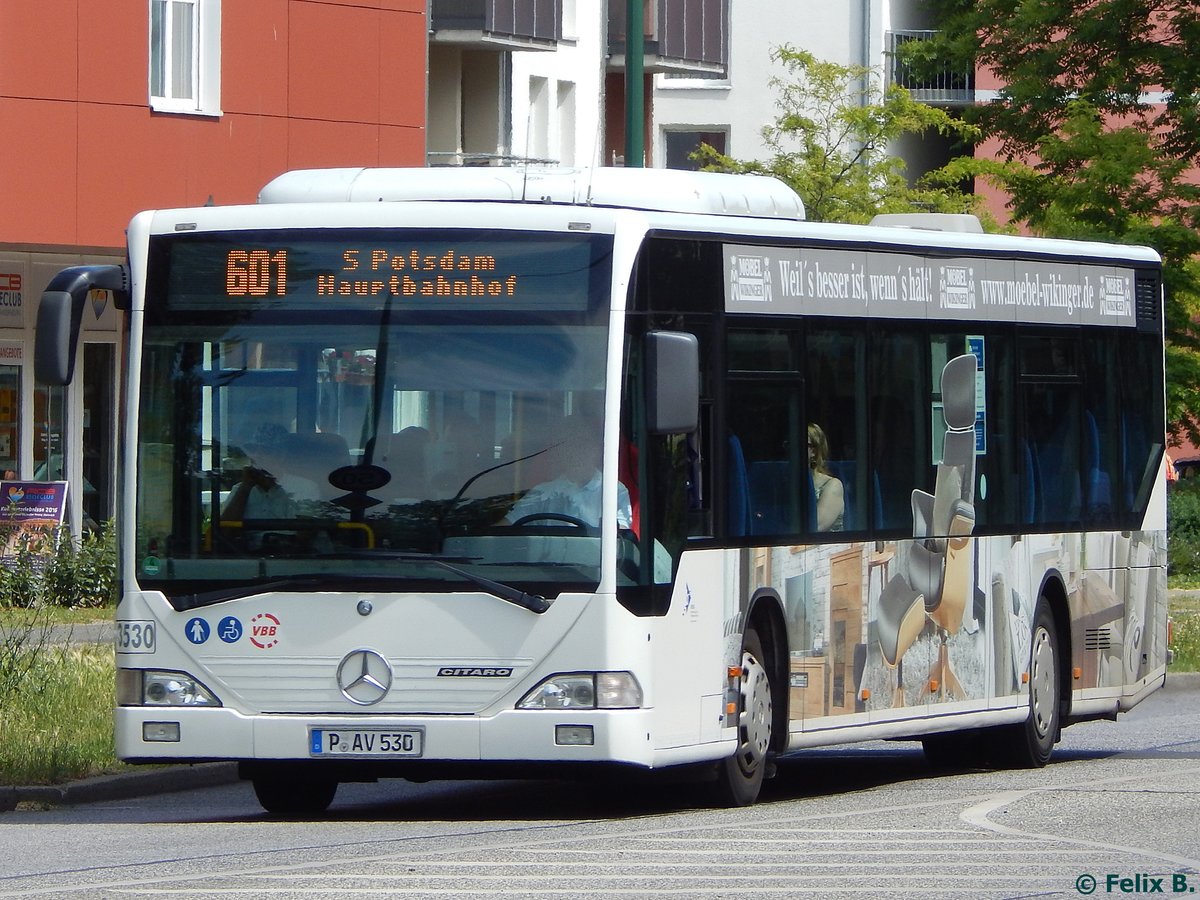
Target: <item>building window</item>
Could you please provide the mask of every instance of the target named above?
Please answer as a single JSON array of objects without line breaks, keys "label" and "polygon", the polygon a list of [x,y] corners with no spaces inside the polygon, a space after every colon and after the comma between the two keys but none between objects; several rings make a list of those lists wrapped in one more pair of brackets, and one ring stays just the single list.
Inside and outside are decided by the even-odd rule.
[{"label": "building window", "polygon": [[663,133],[666,158],[666,168],[675,169],[696,170],[700,165],[689,157],[697,150],[702,143],[709,145],[722,154],[727,154],[727,134],[723,131],[684,131],[670,130]]},{"label": "building window", "polygon": [[0,479],[16,478],[20,471],[21,443],[22,355],[24,350],[20,344],[6,343],[0,345]]},{"label": "building window", "polygon": [[150,0],[150,60],[149,83],[150,105],[156,111],[211,115],[220,115],[220,0]]}]

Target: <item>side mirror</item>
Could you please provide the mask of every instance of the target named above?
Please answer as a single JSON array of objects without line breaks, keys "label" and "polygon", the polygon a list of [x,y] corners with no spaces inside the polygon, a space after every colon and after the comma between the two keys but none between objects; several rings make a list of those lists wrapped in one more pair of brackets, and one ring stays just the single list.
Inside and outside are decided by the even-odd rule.
[{"label": "side mirror", "polygon": [[47,291],[43,293],[38,307],[35,337],[34,368],[36,381],[42,385],[59,386],[68,384],[72,381],[78,332],[78,326],[73,327],[73,306],[71,294],[65,291]]},{"label": "side mirror", "polygon": [[692,334],[683,332],[653,331],[644,335],[644,355],[646,367],[646,392],[647,430],[652,434],[673,434],[694,432],[698,428],[699,414],[700,376],[698,339]]},{"label": "side mirror", "polygon": [[55,276],[42,294],[38,309],[35,337],[34,368],[35,379],[41,384],[62,386],[71,383],[83,312],[88,292],[94,288],[113,291],[117,304],[127,303],[129,295],[129,272],[125,266],[106,265],[73,267],[62,270]]}]

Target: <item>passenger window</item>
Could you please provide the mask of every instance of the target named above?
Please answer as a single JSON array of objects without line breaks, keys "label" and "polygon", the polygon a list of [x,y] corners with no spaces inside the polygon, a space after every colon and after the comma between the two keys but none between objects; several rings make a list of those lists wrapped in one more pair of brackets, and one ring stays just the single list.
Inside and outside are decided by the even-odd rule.
[{"label": "passenger window", "polygon": [[869,422],[870,454],[863,458],[872,523],[877,530],[912,533],[911,494],[913,488],[925,486],[928,480],[929,430],[926,421],[927,389],[919,367],[913,362],[925,357],[922,335],[877,327],[873,329],[870,348]]},{"label": "passenger window", "polygon": [[732,536],[797,534],[805,530],[815,501],[806,459],[806,441],[799,378],[785,380],[731,381],[729,391],[728,474],[728,531]]},{"label": "passenger window", "polygon": [[1043,524],[1077,523],[1081,517],[1083,501],[1083,484],[1081,476],[1081,420],[1078,341],[1076,336],[1025,337],[1020,344],[1024,438],[1031,457],[1035,489],[1034,521]]},{"label": "passenger window", "polygon": [[865,338],[862,329],[814,329],[809,332],[806,344],[806,394],[808,453],[816,499],[816,530],[821,531],[865,531],[869,526],[868,508],[875,490],[874,481],[866,461],[867,408],[863,396],[866,384],[866,361]]}]

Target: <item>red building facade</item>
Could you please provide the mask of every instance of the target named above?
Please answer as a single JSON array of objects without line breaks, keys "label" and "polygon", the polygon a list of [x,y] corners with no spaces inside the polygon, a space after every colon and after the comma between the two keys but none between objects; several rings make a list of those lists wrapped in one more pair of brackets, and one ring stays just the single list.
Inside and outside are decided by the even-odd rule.
[{"label": "red building facade", "polygon": [[70,508],[74,525],[112,516],[120,355],[119,318],[110,305],[97,302],[86,316],[77,383],[66,389],[48,389],[33,384],[32,351],[37,299],[50,277],[64,265],[122,259],[124,228],[141,209],[254,202],[261,186],[285,170],[316,166],[423,165],[426,146],[426,67],[428,26],[425,0],[6,0],[0,7],[0,114],[6,136],[0,155],[0,470],[25,478],[68,480],[76,497]]}]

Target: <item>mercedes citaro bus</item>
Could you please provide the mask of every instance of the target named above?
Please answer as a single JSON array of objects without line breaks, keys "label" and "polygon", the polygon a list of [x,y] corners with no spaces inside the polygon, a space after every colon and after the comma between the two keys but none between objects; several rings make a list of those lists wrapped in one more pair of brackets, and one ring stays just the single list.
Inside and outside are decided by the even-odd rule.
[{"label": "mercedes citaro bus", "polygon": [[78,322],[90,290],[110,290],[127,313],[115,727],[119,757],[136,764],[234,759],[268,811],[321,812],[342,782],[392,777],[554,776],[609,767],[697,770],[732,804],[752,804],[775,756],[807,747],[878,738],[920,740],[933,763],[1044,765],[1064,725],[1124,711],[1163,683],[1166,663],[1164,396],[1161,260],[1146,248],[983,234],[965,218],[919,217],[864,226],[806,223],[798,196],[771,178],[655,170],[481,168],[294,171],[267,184],[256,205],[144,211],[129,224],[127,265],[64,270],[40,300],[35,371],[44,384],[70,381]]}]

